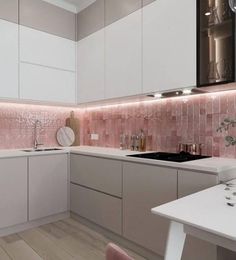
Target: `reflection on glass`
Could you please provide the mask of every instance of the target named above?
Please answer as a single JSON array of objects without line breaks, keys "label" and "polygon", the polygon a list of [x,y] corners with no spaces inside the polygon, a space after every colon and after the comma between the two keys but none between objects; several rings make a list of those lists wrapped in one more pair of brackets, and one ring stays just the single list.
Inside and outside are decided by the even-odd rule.
[{"label": "reflection on glass", "polygon": [[199,74],[198,76],[200,85],[205,85],[212,84],[229,81],[233,81],[234,77],[233,68],[234,61],[233,54],[234,56],[233,47],[234,41],[233,22],[234,14],[229,7],[228,0],[199,0],[199,35],[200,39],[199,44]]}]

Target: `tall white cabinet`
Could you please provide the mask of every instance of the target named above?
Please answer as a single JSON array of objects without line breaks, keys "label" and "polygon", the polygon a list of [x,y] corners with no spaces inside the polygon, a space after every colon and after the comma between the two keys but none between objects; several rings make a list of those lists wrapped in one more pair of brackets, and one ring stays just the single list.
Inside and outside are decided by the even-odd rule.
[{"label": "tall white cabinet", "polygon": [[139,94],[142,92],[142,10],[137,10],[129,15],[113,23],[105,28],[105,69],[105,98],[114,98]]},{"label": "tall white cabinet", "polygon": [[77,45],[77,57],[78,61],[77,66],[78,90],[78,102],[81,103],[95,101],[100,100],[105,98],[105,83],[104,79],[105,75],[105,38],[104,40],[105,35],[105,31],[106,30],[102,29],[96,32],[89,36],[79,41]]},{"label": "tall white cabinet", "polygon": [[18,26],[17,24],[0,19],[0,33],[1,37],[0,44],[0,96],[2,98],[18,98]]},{"label": "tall white cabinet", "polygon": [[147,93],[155,91],[162,91],[185,87],[196,86],[196,0],[157,0],[143,8],[143,93]]}]

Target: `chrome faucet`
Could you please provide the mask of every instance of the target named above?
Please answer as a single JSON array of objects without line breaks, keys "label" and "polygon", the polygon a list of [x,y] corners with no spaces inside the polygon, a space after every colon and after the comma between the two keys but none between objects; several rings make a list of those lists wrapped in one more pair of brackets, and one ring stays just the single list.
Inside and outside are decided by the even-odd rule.
[{"label": "chrome faucet", "polygon": [[44,145],[40,143],[39,144],[38,137],[38,131],[39,127],[41,129],[42,127],[42,123],[40,122],[42,121],[36,120],[34,124],[34,149],[37,150],[39,146]]}]

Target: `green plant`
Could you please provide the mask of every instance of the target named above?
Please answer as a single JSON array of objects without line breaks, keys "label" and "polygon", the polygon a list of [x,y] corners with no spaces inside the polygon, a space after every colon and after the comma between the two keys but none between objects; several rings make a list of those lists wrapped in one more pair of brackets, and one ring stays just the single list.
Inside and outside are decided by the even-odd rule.
[{"label": "green plant", "polygon": [[[228,131],[230,127],[236,127],[236,120],[233,120],[229,118],[225,118],[218,128],[217,129],[216,131],[222,133],[224,131]],[[228,135],[225,138],[226,143],[226,147],[232,146],[236,145],[236,138],[232,136]]]}]

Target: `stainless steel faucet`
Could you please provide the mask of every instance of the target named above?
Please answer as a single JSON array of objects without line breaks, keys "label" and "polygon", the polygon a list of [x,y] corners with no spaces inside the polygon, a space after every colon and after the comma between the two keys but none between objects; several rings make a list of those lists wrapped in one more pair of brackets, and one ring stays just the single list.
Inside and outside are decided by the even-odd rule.
[{"label": "stainless steel faucet", "polygon": [[39,146],[44,145],[40,143],[39,144],[38,137],[38,131],[39,127],[41,129],[42,127],[42,123],[40,122],[42,121],[36,120],[34,124],[34,149],[37,150]]}]

